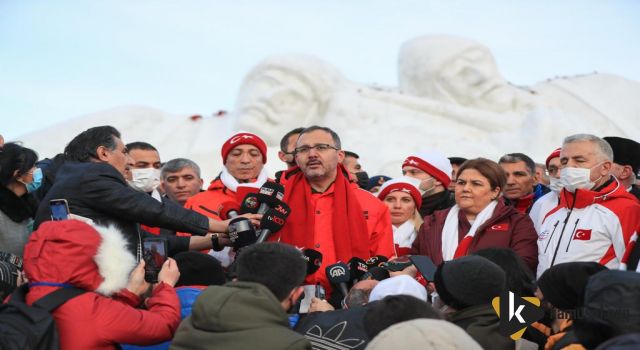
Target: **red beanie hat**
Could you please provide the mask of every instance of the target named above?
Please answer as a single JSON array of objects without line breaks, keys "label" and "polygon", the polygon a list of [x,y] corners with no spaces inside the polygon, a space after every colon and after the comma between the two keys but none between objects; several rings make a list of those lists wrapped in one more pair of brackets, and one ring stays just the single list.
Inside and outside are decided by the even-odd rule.
[{"label": "red beanie hat", "polygon": [[421,194],[415,183],[416,182],[420,183],[414,179],[406,177],[402,177],[387,181],[381,186],[380,190],[377,195],[380,200],[384,200],[387,195],[393,192],[400,191],[410,194],[416,204],[416,208],[420,208],[422,203],[422,199]]},{"label": "red beanie hat", "polygon": [[251,133],[243,132],[234,135],[225,142],[222,147],[221,153],[223,161],[223,164],[226,164],[226,160],[229,153],[236,147],[240,145],[247,144],[256,146],[262,155],[262,161],[264,165],[267,160],[267,147],[264,141],[258,136]]},{"label": "red beanie hat", "polygon": [[546,162],[545,164],[548,169],[550,161],[552,159],[560,156],[561,148],[557,148],[547,157]]},{"label": "red beanie hat", "polygon": [[418,168],[432,176],[446,188],[450,184],[451,180],[452,168],[450,161],[442,154],[436,151],[429,152],[421,152],[406,158],[401,167],[410,166]]}]

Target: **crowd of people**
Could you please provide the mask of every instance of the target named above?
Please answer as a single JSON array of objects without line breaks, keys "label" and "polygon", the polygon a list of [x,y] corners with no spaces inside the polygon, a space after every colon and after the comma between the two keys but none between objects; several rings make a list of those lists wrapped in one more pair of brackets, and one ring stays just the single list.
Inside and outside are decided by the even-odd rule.
[{"label": "crowd of people", "polygon": [[[41,307],[46,299],[69,292],[52,312],[62,349],[415,349],[618,349],[640,347],[640,245],[635,243],[640,232],[640,188],[635,184],[640,170],[640,144],[630,139],[583,134],[569,135],[539,164],[524,153],[507,153],[496,161],[480,157],[467,159],[429,149],[407,155],[395,179],[382,174],[369,177],[356,150],[343,150],[339,134],[323,126],[298,127],[283,135],[278,156],[285,169],[272,175],[266,171],[267,147],[259,135],[242,131],[230,137],[220,148],[222,172],[205,187],[198,164],[185,157],[164,161],[156,147],[142,140],[125,144],[119,131],[112,126],[97,126],[78,134],[55,158],[39,159],[37,152],[16,142],[0,142],[0,295],[6,305]],[[545,316],[522,323],[517,338],[505,333],[505,310],[497,307],[498,296],[536,297]],[[15,326],[3,324],[0,317],[0,348],[17,347]]]}]

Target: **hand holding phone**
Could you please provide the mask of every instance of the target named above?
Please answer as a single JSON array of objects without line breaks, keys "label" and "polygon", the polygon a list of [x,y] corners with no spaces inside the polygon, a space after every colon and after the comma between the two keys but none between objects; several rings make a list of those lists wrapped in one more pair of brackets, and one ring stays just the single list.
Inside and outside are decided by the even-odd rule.
[{"label": "hand holding phone", "polygon": [[167,258],[167,244],[165,240],[161,238],[147,238],[143,240],[143,258],[145,262],[145,280],[150,283],[158,283],[158,275],[163,266],[164,263]]},{"label": "hand holding phone", "polygon": [[318,283],[316,286],[315,295],[316,298],[324,300],[326,297],[326,295],[324,287]]}]

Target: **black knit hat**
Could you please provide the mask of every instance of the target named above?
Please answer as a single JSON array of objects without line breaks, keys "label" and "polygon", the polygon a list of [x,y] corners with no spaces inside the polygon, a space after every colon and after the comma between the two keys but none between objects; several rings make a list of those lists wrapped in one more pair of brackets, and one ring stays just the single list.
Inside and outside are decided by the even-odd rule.
[{"label": "black knit hat", "polygon": [[634,174],[638,174],[640,167],[640,143],[632,140],[620,137],[613,137],[611,136],[602,138],[609,143],[614,153],[614,162],[621,165],[628,165],[632,167]]},{"label": "black knit hat", "polygon": [[591,276],[607,268],[595,262],[568,262],[555,265],[546,270],[540,277],[537,282],[538,286],[543,294],[544,299],[560,310],[568,312],[576,309],[582,306],[584,301],[584,294],[587,283]]},{"label": "black knit hat", "polygon": [[437,292],[440,297],[445,304],[459,310],[472,306],[491,303],[492,299],[504,291],[506,278],[505,273],[498,265],[485,258],[478,256],[472,255],[463,257],[442,263],[437,269],[434,280]]},{"label": "black knit hat", "polygon": [[224,271],[219,261],[210,255],[194,251],[180,252],[174,256],[180,273],[180,277],[175,286],[187,286],[198,285],[202,286],[215,285],[223,285],[226,281]]}]

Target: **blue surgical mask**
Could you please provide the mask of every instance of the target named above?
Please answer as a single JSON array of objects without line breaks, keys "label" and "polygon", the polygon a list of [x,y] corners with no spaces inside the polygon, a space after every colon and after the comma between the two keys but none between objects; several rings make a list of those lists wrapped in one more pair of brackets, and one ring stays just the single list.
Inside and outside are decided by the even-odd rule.
[{"label": "blue surgical mask", "polygon": [[42,170],[40,168],[36,168],[32,174],[33,180],[32,182],[27,184],[23,182],[26,188],[28,193],[30,193],[34,192],[41,186],[43,178]]}]

